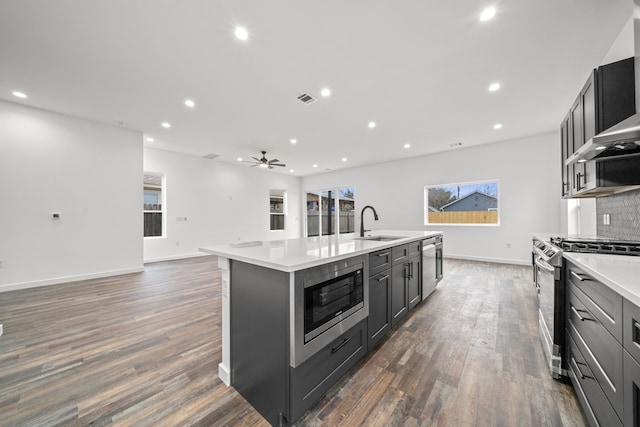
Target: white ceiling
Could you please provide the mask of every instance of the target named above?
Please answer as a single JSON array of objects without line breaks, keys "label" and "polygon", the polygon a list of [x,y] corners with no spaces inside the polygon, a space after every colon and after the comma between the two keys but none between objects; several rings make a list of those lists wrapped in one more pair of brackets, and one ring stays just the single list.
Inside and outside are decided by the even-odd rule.
[{"label": "white ceiling", "polygon": [[[303,175],[442,151],[461,141],[464,147],[556,130],[591,69],[598,65],[631,15],[632,0],[438,0],[326,0],[224,1],[202,0],[1,0],[0,5],[0,99],[137,129],[156,140],[148,146],[196,155],[218,154],[216,161],[237,162],[237,157],[261,157],[260,150],[288,165],[273,171]],[[497,7],[495,19],[480,23],[478,15],[489,4]],[[245,43],[232,35],[236,24],[246,26],[251,38]],[[295,98],[305,91],[319,100],[307,106]],[[501,90],[491,94],[486,88],[493,82],[501,82]],[[325,86],[333,90],[330,98],[322,98],[318,92]],[[30,96],[23,100],[11,96],[16,89]],[[196,108],[184,107],[184,99],[194,99]],[[173,124],[169,131],[160,127],[163,120]],[[379,125],[373,130],[366,126],[373,119]],[[504,125],[499,131],[492,128],[497,122]]]}]

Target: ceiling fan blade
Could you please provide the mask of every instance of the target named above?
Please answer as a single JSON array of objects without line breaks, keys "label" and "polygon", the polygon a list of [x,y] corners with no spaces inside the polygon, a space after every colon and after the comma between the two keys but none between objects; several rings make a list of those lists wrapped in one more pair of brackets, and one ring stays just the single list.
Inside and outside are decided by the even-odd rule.
[{"label": "ceiling fan blade", "polygon": [[275,163],[280,161],[277,159],[273,159],[267,162],[270,164]]},{"label": "ceiling fan blade", "polygon": [[256,167],[260,165],[258,164],[255,164],[251,165],[251,167]]},{"label": "ceiling fan blade", "polygon": [[286,164],[278,163],[271,163],[270,166],[279,166],[283,167],[287,165]]},{"label": "ceiling fan blade", "polygon": [[257,157],[252,157],[255,161],[259,162],[262,160],[257,158],[255,158]]},{"label": "ceiling fan blade", "polygon": [[268,168],[269,169],[273,169],[273,166],[269,165]]}]

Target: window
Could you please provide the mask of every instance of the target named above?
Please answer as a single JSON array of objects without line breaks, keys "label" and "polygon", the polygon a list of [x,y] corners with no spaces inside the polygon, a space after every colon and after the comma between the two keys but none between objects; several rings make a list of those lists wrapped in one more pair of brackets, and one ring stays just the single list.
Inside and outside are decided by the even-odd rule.
[{"label": "window", "polygon": [[355,228],[354,218],[355,198],[355,187],[345,187],[335,189],[311,191],[306,193],[307,213],[306,217],[307,225],[307,236],[310,237],[324,235],[332,235],[338,233],[342,234],[347,233],[353,233]]},{"label": "window", "polygon": [[493,181],[484,181],[469,183],[459,183],[425,187],[425,224],[447,224],[499,225],[499,189],[498,180]]},{"label": "window", "polygon": [[153,173],[145,173],[143,185],[144,199],[143,201],[144,205],[143,209],[144,217],[144,237],[162,237],[164,234],[163,212],[164,206],[164,175]]},{"label": "window", "polygon": [[286,215],[285,195],[286,195],[284,190],[270,190],[270,230],[274,231],[285,230],[285,213]]}]

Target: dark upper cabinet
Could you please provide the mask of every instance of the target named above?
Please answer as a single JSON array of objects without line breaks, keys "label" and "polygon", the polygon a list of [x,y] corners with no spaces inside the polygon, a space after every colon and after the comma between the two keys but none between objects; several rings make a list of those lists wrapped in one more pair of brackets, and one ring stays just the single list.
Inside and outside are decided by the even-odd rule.
[{"label": "dark upper cabinet", "polygon": [[636,113],[635,95],[634,58],[629,58],[624,60],[602,66],[594,70],[590,75],[569,111],[568,115],[561,125],[562,171],[562,196],[566,198],[575,197],[592,197],[597,194],[597,189],[603,182],[610,181],[601,175],[603,168],[598,168],[595,161],[565,165],[566,159],[594,136]]}]

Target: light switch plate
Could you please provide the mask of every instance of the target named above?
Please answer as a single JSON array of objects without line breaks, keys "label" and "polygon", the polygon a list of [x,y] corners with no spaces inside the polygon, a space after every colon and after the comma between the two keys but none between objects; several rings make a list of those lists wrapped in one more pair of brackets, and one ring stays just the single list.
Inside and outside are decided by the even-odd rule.
[{"label": "light switch plate", "polygon": [[0,259],[0,268],[4,268],[4,260],[2,259]]},{"label": "light switch plate", "polygon": [[0,324],[0,336],[4,335],[3,334],[3,324]]}]

